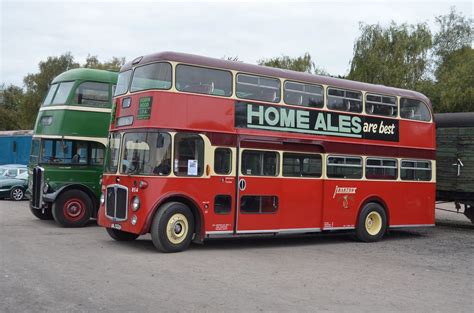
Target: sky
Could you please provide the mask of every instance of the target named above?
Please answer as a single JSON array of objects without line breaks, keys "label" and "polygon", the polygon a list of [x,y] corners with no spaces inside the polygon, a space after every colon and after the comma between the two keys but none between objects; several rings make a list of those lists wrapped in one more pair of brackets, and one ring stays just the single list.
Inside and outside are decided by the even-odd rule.
[{"label": "sky", "polygon": [[427,23],[432,31],[436,31],[435,16],[448,14],[451,6],[467,17],[473,17],[473,1],[436,0],[390,1],[381,0],[365,1],[314,1],[310,2],[258,1],[243,2],[221,1],[216,2],[138,1],[115,1],[111,0],[93,1],[62,0],[42,1],[0,0],[0,84],[23,86],[23,77],[30,73],[38,72],[38,63],[50,56],[57,56],[70,51],[76,62],[83,63],[88,55],[95,55],[103,62],[115,56],[131,60],[138,56],[163,51],[173,51],[190,53],[219,58],[225,57],[236,57],[243,62],[255,64],[259,59],[285,55],[296,57],[308,52],[315,61],[316,65],[332,75],[344,75],[348,73],[354,42],[360,34],[359,23],[388,25],[393,21],[397,23]]}]

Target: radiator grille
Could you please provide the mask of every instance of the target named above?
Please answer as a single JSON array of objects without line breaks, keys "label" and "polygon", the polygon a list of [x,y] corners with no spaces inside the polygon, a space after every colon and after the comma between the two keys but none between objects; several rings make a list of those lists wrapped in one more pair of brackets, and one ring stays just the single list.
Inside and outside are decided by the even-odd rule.
[{"label": "radiator grille", "polygon": [[127,220],[128,202],[128,189],[121,185],[109,185],[107,188],[105,203],[106,205],[106,216],[111,219],[117,221],[123,221]]},{"label": "radiator grille", "polygon": [[41,209],[42,207],[43,186],[44,180],[43,174],[44,172],[43,168],[39,167],[35,167],[33,170],[32,181],[32,188],[31,192],[32,196],[31,203],[32,203],[32,207],[36,209]]}]

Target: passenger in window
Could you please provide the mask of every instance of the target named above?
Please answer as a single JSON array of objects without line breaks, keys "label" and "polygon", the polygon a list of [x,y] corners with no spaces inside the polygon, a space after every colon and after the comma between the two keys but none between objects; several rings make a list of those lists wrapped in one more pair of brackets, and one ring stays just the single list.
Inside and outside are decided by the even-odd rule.
[{"label": "passenger in window", "polygon": [[72,157],[71,162],[74,164],[76,164],[80,162],[80,157],[79,153],[77,153]]},{"label": "passenger in window", "polygon": [[154,174],[162,176],[169,175],[171,171],[171,159],[164,159],[160,164],[153,169],[153,172]]}]

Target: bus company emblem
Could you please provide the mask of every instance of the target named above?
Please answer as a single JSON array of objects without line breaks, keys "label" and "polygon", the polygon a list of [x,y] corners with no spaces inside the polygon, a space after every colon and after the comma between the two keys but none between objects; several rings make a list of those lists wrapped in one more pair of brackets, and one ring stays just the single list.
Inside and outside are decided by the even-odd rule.
[{"label": "bus company emblem", "polygon": [[282,106],[265,105],[240,101],[236,101],[235,108],[235,127],[240,128],[248,128],[274,131],[291,132],[320,135],[390,141],[399,141],[399,125],[398,120],[394,119],[376,117],[315,110],[310,110],[302,108],[290,108]]},{"label": "bus company emblem", "polygon": [[333,198],[333,199],[337,196],[335,195],[342,194],[348,195],[351,194],[356,194],[357,187],[342,187],[336,186],[334,191]]},{"label": "bus company emblem", "polygon": [[341,194],[343,196],[337,200],[339,203],[342,199],[342,206],[344,209],[348,209],[350,205],[350,203],[354,201],[354,196],[351,195],[356,194],[357,188],[358,187],[342,187],[336,186],[335,189],[333,196],[333,199],[335,199],[337,194]]}]

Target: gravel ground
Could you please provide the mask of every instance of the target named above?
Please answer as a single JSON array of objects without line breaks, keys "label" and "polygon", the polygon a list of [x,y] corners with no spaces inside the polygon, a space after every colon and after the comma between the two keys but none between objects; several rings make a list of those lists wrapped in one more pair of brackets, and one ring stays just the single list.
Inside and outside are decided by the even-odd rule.
[{"label": "gravel ground", "polygon": [[188,251],[175,254],[162,254],[155,251],[149,236],[140,237],[136,242],[122,243],[113,241],[104,230],[93,223],[83,229],[66,229],[58,227],[54,222],[37,220],[29,211],[27,202],[14,202],[3,200],[0,205],[0,312],[268,312],[365,312],[369,311],[402,312],[474,312],[474,227],[461,215],[437,210],[437,219],[441,225],[434,228],[393,231],[380,242],[368,244],[356,242],[347,234],[324,234],[304,237],[226,240],[209,241],[204,245],[192,245]]}]

